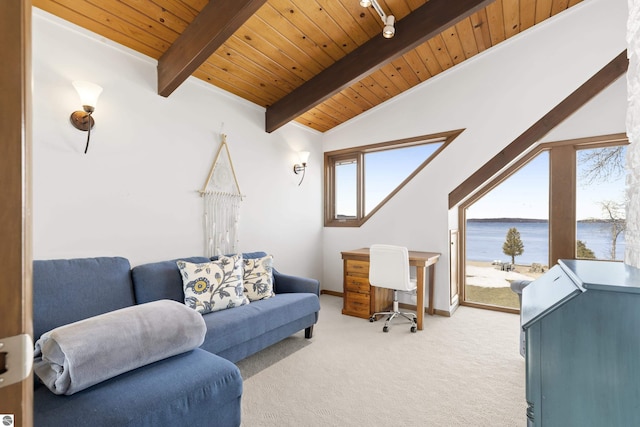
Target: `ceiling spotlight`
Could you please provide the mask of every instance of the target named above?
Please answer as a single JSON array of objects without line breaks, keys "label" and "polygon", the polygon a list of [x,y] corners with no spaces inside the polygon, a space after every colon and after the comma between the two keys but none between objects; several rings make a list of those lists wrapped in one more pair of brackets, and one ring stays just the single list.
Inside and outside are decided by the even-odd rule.
[{"label": "ceiling spotlight", "polygon": [[394,28],[395,19],[393,15],[389,15],[386,20],[385,25],[383,29],[383,37],[388,38],[386,39],[392,38],[395,34],[395,26]]},{"label": "ceiling spotlight", "polygon": [[394,25],[395,23],[395,19],[393,15],[386,15],[382,8],[378,3],[377,0],[360,0],[359,2],[361,6],[367,8],[373,5],[373,7],[380,17],[382,21],[384,26],[383,31],[383,37],[388,38],[392,38],[395,34],[395,29]]}]

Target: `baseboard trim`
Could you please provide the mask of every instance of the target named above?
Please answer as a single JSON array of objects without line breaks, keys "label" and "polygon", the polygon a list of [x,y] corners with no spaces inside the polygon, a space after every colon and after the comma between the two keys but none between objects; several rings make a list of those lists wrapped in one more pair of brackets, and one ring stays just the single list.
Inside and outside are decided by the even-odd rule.
[{"label": "baseboard trim", "polygon": [[[327,295],[339,297],[343,298],[345,295],[341,292],[328,290],[321,290],[320,293],[322,295]],[[451,317],[451,312],[444,310],[435,309],[433,314],[447,317]],[[416,304],[411,304],[399,303],[399,306],[404,309],[416,311]],[[425,306],[425,314],[427,314],[427,309]]]},{"label": "baseboard trim", "polygon": [[435,315],[438,315],[446,317],[451,317],[452,313],[448,311],[444,310],[441,310],[435,309],[434,312]]},{"label": "baseboard trim", "polygon": [[[404,309],[416,311],[418,307],[414,304],[399,303],[399,307]],[[451,313],[447,311],[444,310],[434,309],[434,314],[446,317],[451,317]],[[425,315],[429,316],[428,315],[426,306],[424,309],[425,311]]]},{"label": "baseboard trim", "polygon": [[334,296],[343,298],[344,296],[345,295],[341,292],[326,290],[321,290],[320,293],[322,295],[324,294]]}]

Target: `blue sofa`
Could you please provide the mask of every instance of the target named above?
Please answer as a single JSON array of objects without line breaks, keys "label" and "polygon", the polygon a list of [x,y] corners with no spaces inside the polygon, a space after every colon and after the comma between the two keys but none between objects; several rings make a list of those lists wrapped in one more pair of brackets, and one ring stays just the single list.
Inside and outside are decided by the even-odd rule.
[{"label": "blue sofa", "polygon": [[[232,363],[248,356],[303,329],[307,338],[312,336],[313,325],[317,322],[319,306],[319,281],[284,275],[274,270],[274,297],[231,309],[203,314],[207,329],[204,344],[199,348],[146,365],[112,378],[69,396],[54,394],[36,379],[34,385],[34,426],[160,426],[177,425],[200,426],[239,426],[241,417],[242,378],[237,367]],[[34,340],[54,328],[126,307],[162,299],[184,300],[181,277],[175,260],[139,265],[132,269],[127,259],[118,257],[101,257],[65,260],[36,260],[33,264],[33,306]],[[207,257],[180,258],[192,262],[207,262]],[[263,252],[243,254],[247,258],[265,256]]]}]

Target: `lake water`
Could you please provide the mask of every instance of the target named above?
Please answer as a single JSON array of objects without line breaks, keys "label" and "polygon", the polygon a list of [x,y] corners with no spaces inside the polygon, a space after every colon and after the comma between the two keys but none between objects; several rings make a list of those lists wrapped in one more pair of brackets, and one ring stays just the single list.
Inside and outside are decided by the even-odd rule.
[{"label": "lake water", "polygon": [[[534,263],[548,264],[548,222],[542,222],[528,223],[524,222],[467,222],[466,232],[467,236],[466,248],[468,261],[489,261],[500,260],[504,262],[510,261],[511,257],[502,253],[502,246],[505,240],[508,229],[514,226],[519,231],[521,239],[524,245],[524,251],[522,255],[515,257],[516,263],[527,265]],[[598,259],[610,259],[611,236],[609,224],[603,223],[579,222],[577,228],[577,239],[583,241],[589,249],[593,251]],[[618,236],[616,248],[616,258],[620,260],[624,258],[624,232]]]}]

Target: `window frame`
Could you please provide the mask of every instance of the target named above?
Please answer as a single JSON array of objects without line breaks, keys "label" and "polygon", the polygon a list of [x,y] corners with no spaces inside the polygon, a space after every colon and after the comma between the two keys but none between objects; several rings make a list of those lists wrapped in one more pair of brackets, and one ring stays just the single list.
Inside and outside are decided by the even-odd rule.
[{"label": "window frame", "polygon": [[458,220],[459,240],[457,257],[459,261],[458,266],[459,287],[458,292],[460,305],[519,314],[520,310],[467,301],[465,296],[466,282],[466,209],[504,181],[535,157],[544,151],[549,151],[549,258],[548,263],[550,267],[555,264],[550,260],[559,259],[576,259],[576,196],[577,192],[576,167],[578,150],[628,145],[629,141],[624,133],[614,134],[543,143],[537,145],[489,181],[478,185],[476,190],[464,201],[458,205]]},{"label": "window frame", "polygon": [[[452,131],[372,144],[333,151],[324,152],[324,227],[360,227],[383,206],[402,188],[410,181],[454,140],[465,129],[460,129]],[[383,151],[422,145],[432,144],[441,143],[443,144],[426,159],[376,206],[365,216],[365,186],[364,179],[366,166],[364,160],[365,154],[379,151]],[[335,175],[336,165],[340,162],[351,159],[355,160],[357,169],[356,176],[356,214],[354,218],[335,219],[335,207],[336,188]]]}]

